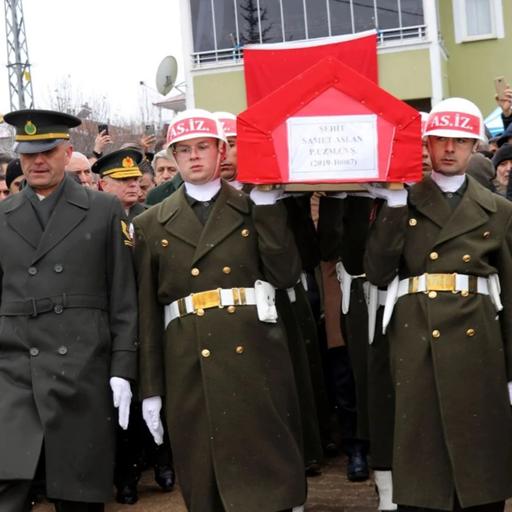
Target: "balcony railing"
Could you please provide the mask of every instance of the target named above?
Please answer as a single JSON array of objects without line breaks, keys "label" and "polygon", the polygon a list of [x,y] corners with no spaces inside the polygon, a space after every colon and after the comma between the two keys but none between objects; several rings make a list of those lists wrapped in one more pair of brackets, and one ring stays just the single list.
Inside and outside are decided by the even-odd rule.
[{"label": "balcony railing", "polygon": [[[207,67],[212,67],[234,65],[241,64],[243,59],[243,46],[199,52],[195,52],[191,54],[192,62],[192,67],[195,69]],[[377,35],[377,47],[398,46],[402,44],[410,44],[416,42],[425,42],[427,39],[427,25],[419,25],[415,26],[378,30]]]}]

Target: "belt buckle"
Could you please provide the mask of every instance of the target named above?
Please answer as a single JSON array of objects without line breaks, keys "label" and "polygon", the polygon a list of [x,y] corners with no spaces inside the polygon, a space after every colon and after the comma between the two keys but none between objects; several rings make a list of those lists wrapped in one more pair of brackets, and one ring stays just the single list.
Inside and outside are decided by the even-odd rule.
[{"label": "belt buckle", "polygon": [[37,317],[38,315],[52,311],[54,307],[54,300],[50,297],[46,297],[39,299],[31,298],[30,301],[32,310],[31,315],[33,317]]},{"label": "belt buckle", "polygon": [[450,274],[427,274],[426,279],[426,291],[446,291],[450,292],[455,290],[456,286],[456,276],[455,272]]},{"label": "belt buckle", "polygon": [[192,301],[194,313],[195,313],[200,309],[206,309],[214,307],[221,307],[221,299],[220,288],[216,288],[218,289],[191,294]]},{"label": "belt buckle", "polygon": [[414,276],[409,278],[408,289],[408,293],[417,293],[418,291],[419,280],[419,276]]},{"label": "belt buckle", "polygon": [[179,315],[181,317],[185,316],[187,313],[186,307],[186,303],[185,298],[181,298],[177,300],[177,303]]},{"label": "belt buckle", "polygon": [[243,287],[239,287],[235,288],[232,288],[233,299],[234,303],[235,306],[242,305],[246,305],[246,295],[245,288]]}]

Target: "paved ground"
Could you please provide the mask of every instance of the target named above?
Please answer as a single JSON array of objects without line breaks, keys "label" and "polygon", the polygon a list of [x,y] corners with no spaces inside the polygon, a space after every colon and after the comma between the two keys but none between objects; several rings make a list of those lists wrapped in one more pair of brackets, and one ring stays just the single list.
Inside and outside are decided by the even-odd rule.
[{"label": "paved ground", "polygon": [[[377,512],[377,499],[371,482],[355,483],[348,482],[345,476],[345,458],[340,457],[329,460],[321,476],[309,478],[309,495],[306,507],[306,512]],[[139,486],[139,494],[140,498],[137,504],[132,506],[112,503],[107,506],[107,512],[187,512],[178,490],[168,493],[161,493],[153,481],[151,472],[145,472]],[[53,507],[47,504],[41,504],[33,508],[34,512],[53,512]]]},{"label": "paved ground", "polygon": [[[342,456],[334,459],[328,460],[321,476],[309,479],[309,494],[307,503],[305,508],[306,512],[377,512],[377,501],[372,482],[354,483],[348,482],[345,475],[346,460]],[[137,504],[132,506],[112,503],[106,507],[106,512],[187,512],[178,489],[168,494],[160,492],[157,485],[152,481],[152,473],[148,471],[144,474],[139,486],[139,494],[140,498]],[[46,504],[40,504],[34,508],[32,512],[53,512],[53,506]],[[512,500],[508,500],[505,512],[512,512]]]}]

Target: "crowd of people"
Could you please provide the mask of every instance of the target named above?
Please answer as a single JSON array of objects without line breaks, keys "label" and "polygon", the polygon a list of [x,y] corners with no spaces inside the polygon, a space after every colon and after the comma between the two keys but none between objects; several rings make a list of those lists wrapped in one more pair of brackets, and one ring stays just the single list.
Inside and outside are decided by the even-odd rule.
[{"label": "crowd of people", "polygon": [[176,472],[185,504],[190,512],[300,512],[307,500],[307,478],[321,474],[324,458],[343,452],[347,455],[347,478],[354,482],[374,478],[381,510],[442,510],[501,511],[512,492],[512,324],[512,298],[506,285],[512,276],[512,184],[512,88],[499,99],[505,132],[494,139],[486,134],[481,111],[467,99],[449,97],[422,116],[423,180],[397,189],[369,183],[361,192],[285,193],[281,187],[259,187],[237,181],[237,124],[233,113],[190,109],[175,116],[161,145],[151,136],[109,152],[110,136],[101,131],[89,156],[73,151],[69,135],[81,120],[55,111],[25,110],[6,114],[5,121],[16,128],[16,158],[0,155],[0,461],[0,511],[26,512],[41,495],[51,500],[58,512],[101,511],[112,496],[125,505],[137,502],[137,484],[144,468],[153,467],[156,484],[165,492],[174,489]]}]

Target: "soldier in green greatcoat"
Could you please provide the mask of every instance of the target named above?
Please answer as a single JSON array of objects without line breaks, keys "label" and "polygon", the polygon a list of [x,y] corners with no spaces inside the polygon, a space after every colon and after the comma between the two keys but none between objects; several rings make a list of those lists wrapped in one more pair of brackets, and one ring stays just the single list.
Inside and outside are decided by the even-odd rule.
[{"label": "soldier in green greatcoat", "polygon": [[512,204],[485,188],[464,173],[476,144],[483,135],[483,116],[472,102],[459,98],[450,98],[435,105],[428,119],[425,134],[433,168],[431,175],[407,191],[372,187],[373,193],[387,201],[378,214],[368,239],[365,267],[369,280],[379,286],[388,286],[383,322],[389,336],[391,368],[396,398],[393,468],[394,498],[400,509],[412,509],[502,511],[505,500],[512,495],[512,417],[509,394],[512,376]]},{"label": "soldier in green greatcoat", "polygon": [[169,140],[185,183],[176,193],[135,219],[135,256],[139,287],[140,323],[140,381],[145,419],[156,440],[161,441],[160,407],[164,399],[176,469],[186,504],[190,512],[269,512],[301,510],[305,499],[304,463],[301,448],[299,409],[283,324],[275,315],[274,287],[288,288],[298,280],[300,269],[299,256],[287,224],[286,211],[273,192],[252,191],[251,197],[231,187],[218,177],[225,141],[221,126],[211,113],[197,109],[178,115],[169,129]]}]

